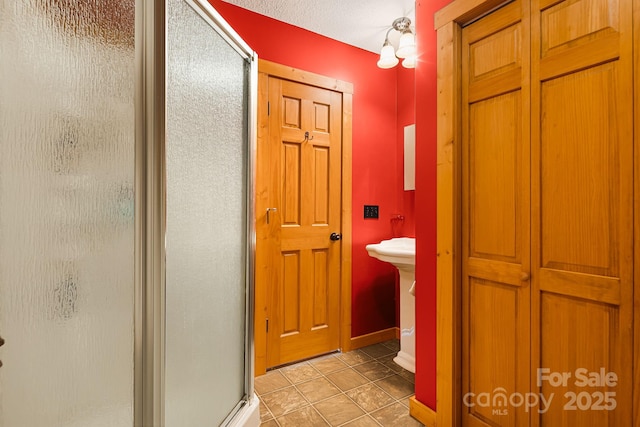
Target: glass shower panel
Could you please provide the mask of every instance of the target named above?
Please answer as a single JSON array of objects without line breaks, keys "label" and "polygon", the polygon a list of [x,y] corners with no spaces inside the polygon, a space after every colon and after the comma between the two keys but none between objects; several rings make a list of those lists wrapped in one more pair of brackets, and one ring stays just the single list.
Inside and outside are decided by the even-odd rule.
[{"label": "glass shower panel", "polygon": [[167,54],[166,173],[166,312],[165,419],[166,427],[220,425],[245,396],[245,336],[247,256],[247,159],[248,63],[190,6],[182,0],[168,0]]},{"label": "glass shower panel", "polygon": [[0,349],[0,427],[133,426],[134,300],[134,217],[135,63],[134,40],[135,0],[107,0],[86,2],[54,0],[0,0],[0,335],[6,342]]}]

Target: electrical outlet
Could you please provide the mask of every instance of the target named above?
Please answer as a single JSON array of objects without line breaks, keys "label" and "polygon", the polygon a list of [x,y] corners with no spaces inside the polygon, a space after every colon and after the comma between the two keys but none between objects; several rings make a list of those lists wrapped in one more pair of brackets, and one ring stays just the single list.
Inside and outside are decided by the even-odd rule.
[{"label": "electrical outlet", "polygon": [[365,219],[369,219],[371,218],[375,219],[379,218],[379,206],[377,205],[364,205],[364,217]]}]

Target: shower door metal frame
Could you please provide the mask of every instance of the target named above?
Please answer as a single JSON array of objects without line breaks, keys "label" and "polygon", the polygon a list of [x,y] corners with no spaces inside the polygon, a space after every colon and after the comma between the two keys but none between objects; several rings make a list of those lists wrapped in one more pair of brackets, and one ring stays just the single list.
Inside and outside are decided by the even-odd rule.
[{"label": "shower door metal frame", "polygon": [[[135,230],[135,301],[134,386],[134,426],[164,426],[165,310],[165,253],[166,209],[165,141],[166,129],[166,1],[136,0],[136,133]],[[248,101],[246,108],[247,178],[246,222],[247,232],[245,327],[245,395],[222,425],[228,425],[254,397],[254,345],[253,341],[255,230],[254,216],[255,196],[255,176],[258,70],[258,56],[206,0],[184,0],[249,64]]]}]

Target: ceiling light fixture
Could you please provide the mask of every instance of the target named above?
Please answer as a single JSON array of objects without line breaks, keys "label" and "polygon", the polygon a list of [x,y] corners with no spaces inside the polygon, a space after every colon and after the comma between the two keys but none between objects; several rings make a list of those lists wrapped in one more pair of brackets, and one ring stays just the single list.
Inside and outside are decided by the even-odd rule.
[{"label": "ceiling light fixture", "polygon": [[[392,26],[386,33],[385,39],[377,66],[385,69],[395,67],[399,62],[398,58],[403,59],[402,65],[406,68],[414,68],[416,63],[416,56],[417,52],[416,47],[415,36],[410,28],[411,20],[406,17],[401,17],[393,21]],[[397,52],[389,40],[389,34],[393,29],[401,33]]]}]

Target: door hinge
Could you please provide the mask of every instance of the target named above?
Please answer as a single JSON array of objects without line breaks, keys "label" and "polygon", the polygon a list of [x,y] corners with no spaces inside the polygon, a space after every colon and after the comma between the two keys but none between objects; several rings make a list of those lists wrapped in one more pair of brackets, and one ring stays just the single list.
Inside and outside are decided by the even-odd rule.
[{"label": "door hinge", "polygon": [[270,113],[270,102],[267,102],[267,114],[269,117]]},{"label": "door hinge", "polygon": [[268,334],[269,330],[269,320],[267,317],[266,322],[266,331]]}]

